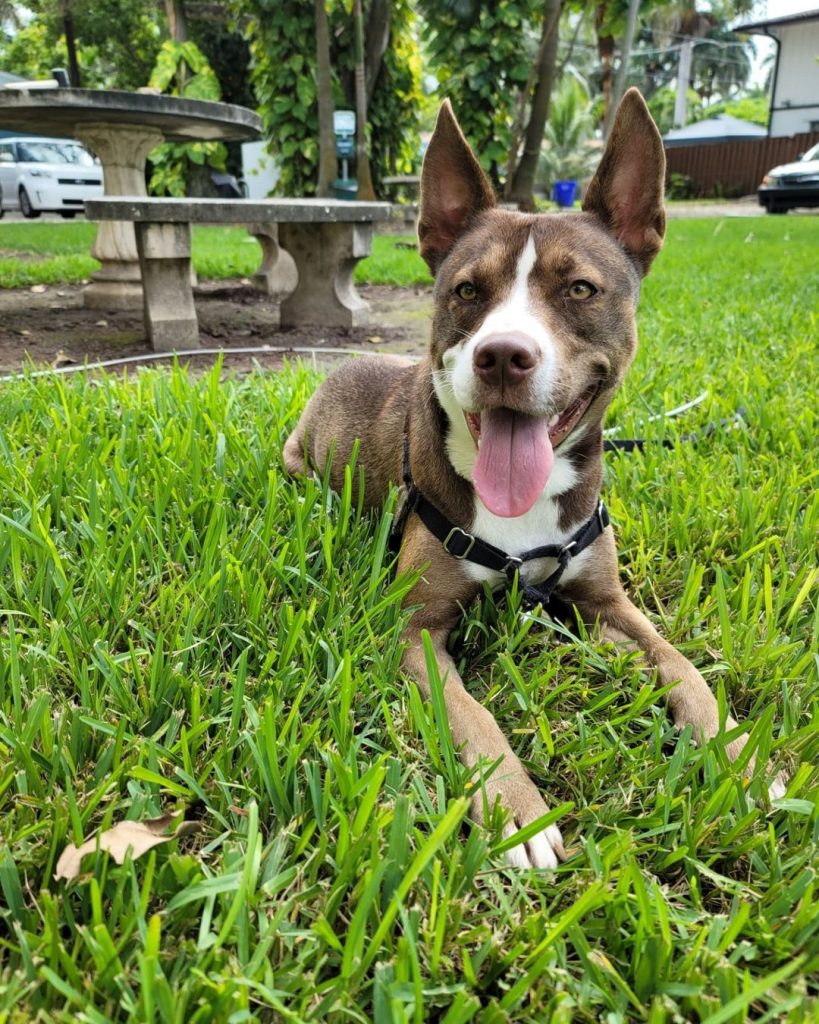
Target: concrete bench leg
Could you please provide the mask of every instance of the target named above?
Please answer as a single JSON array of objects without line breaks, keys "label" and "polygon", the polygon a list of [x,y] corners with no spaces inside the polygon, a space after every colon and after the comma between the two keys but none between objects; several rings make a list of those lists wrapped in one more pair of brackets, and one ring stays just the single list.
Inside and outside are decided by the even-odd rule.
[{"label": "concrete bench leg", "polygon": [[296,289],[298,281],[298,274],[295,263],[289,253],[282,249],[279,244],[278,227],[277,223],[254,223],[247,226],[248,233],[257,239],[262,249],[262,263],[251,279],[256,289],[273,298],[277,304]]},{"label": "concrete bench leg", "polygon": [[369,306],[356,292],[353,282],[353,272],[357,262],[371,252],[373,229],[371,224],[331,223],[279,223],[279,243],[294,259],[298,274],[298,286],[281,304],[281,326],[314,325],[332,327],[360,326],[368,322]]},{"label": "concrete bench leg", "polygon": [[147,335],[153,349],[157,351],[173,351],[200,347],[199,332],[191,282],[191,229],[188,223],[137,223],[135,228],[142,278],[144,301],[144,319]]}]

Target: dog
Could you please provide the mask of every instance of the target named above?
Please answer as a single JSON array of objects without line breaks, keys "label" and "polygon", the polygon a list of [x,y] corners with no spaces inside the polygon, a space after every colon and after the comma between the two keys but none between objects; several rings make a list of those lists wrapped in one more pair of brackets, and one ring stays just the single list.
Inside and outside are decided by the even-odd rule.
[{"label": "dog", "polygon": [[[689,726],[700,743],[720,730],[718,703],[698,670],[674,649],[627,597],[620,582],[614,536],[601,502],[603,416],[636,351],[635,314],[642,282],[663,242],[665,157],[660,135],[638,90],[630,89],[621,101],[602,159],[578,213],[532,215],[498,209],[492,187],[459,127],[448,100],[442,107],[423,163],[418,233],[421,254],[435,276],[432,333],[427,359],[414,365],[395,357],[363,357],[340,366],[312,396],[284,448],[285,468],[296,476],[310,466],[340,489],[355,440],[359,440],[367,507],[380,507],[393,484],[404,482],[406,492],[398,570],[424,570],[405,602],[414,609],[406,629],[403,668],[427,698],[431,695],[421,631],[430,633],[453,741],[467,766],[496,761],[497,767],[472,799],[472,816],[481,824],[498,800],[506,813],[504,835],[509,838],[547,813],[547,806],[490,712],[468,693],[447,650],[447,640],[463,609],[488,582],[498,586],[517,572],[536,597],[551,590],[608,638],[640,651],[663,685],[674,684],[667,697],[676,726]],[[552,824],[508,849],[507,859],[518,867],[553,868],[566,856],[560,829]],[[746,741],[743,735],[727,744],[728,757],[735,760]]]}]

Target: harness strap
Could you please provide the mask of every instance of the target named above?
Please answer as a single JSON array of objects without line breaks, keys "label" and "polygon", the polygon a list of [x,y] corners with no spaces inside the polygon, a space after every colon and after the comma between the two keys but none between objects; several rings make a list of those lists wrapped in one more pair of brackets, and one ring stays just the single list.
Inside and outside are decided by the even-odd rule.
[{"label": "harness strap", "polygon": [[512,555],[455,525],[433,504],[424,496],[412,479],[409,456],[409,424],[406,418],[403,442],[403,481],[406,488],[406,498],[390,532],[390,549],[397,554],[409,514],[416,513],[429,531],[439,540],[447,553],[460,560],[465,560],[505,574],[510,584],[523,567],[524,563],[544,558],[555,558],[558,564],[554,572],[539,584],[529,584],[520,576],[524,600],[531,605],[539,603],[546,605],[572,558],[579,554],[603,533],[610,523],[610,516],[602,500],[593,514],[564,545],[543,545],[526,551],[518,556]]}]

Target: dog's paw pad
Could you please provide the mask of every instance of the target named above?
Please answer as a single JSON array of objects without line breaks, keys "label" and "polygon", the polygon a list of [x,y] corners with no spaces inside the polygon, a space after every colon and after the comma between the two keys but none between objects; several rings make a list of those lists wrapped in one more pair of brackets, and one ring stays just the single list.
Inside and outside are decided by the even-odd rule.
[{"label": "dog's paw pad", "polygon": [[[557,826],[551,825],[530,838],[506,851],[506,859],[510,866],[521,869],[555,869],[559,860],[564,860],[566,856],[562,836]],[[505,838],[512,838],[518,831],[517,826],[510,823],[505,826],[503,834]]]}]

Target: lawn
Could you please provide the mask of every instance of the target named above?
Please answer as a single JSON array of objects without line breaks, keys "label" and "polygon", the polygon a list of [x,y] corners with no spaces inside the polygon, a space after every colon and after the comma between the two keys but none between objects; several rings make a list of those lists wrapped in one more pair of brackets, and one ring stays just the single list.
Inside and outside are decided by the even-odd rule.
[{"label": "lawn", "polygon": [[[0,399],[0,1022],[414,1022],[810,1022],[819,1014],[816,593],[817,427],[815,219],[775,219],[676,222],[644,291],[639,358],[609,418],[623,435],[678,435],[745,408],[746,426],[672,449],[607,457],[606,497],[619,535],[622,574],[633,597],[705,674],[723,704],[748,724],[760,764],[750,786],[727,764],[720,740],[700,749],[673,730],[650,677],[629,657],[586,635],[571,642],[542,616],[519,615],[516,599],[486,598],[466,613],[454,649],[470,690],[487,702],[556,810],[571,856],[554,874],[505,869],[500,834],[468,823],[467,780],[433,711],[399,675],[401,600],[411,581],[395,577],[383,548],[388,516],[362,517],[349,507],[356,475],[343,495],[283,475],[280,447],[317,380],[305,367],[220,381],[219,368],[200,378],[178,369],[115,377],[31,378],[1,385]],[[182,811],[199,829],[118,867],[105,853],[90,854],[74,882],[52,877],[64,847],[126,818],[149,818]],[[763,783],[767,758],[791,774],[786,798],[771,806]],[[646,424],[647,416],[706,391],[709,397],[680,420]]]},{"label": "lawn", "polygon": [[[0,288],[14,288],[42,284],[76,283],[87,279],[101,264],[89,255],[97,225],[83,221],[69,223],[42,222],[38,223],[0,222]],[[194,268],[203,279],[220,279],[250,276],[258,268],[261,258],[260,245],[242,229],[205,226],[194,226],[192,247]],[[426,269],[414,252],[414,239],[409,237],[377,236],[374,240],[374,261],[365,261],[357,268],[356,279],[359,283],[406,285],[429,280]]]}]

